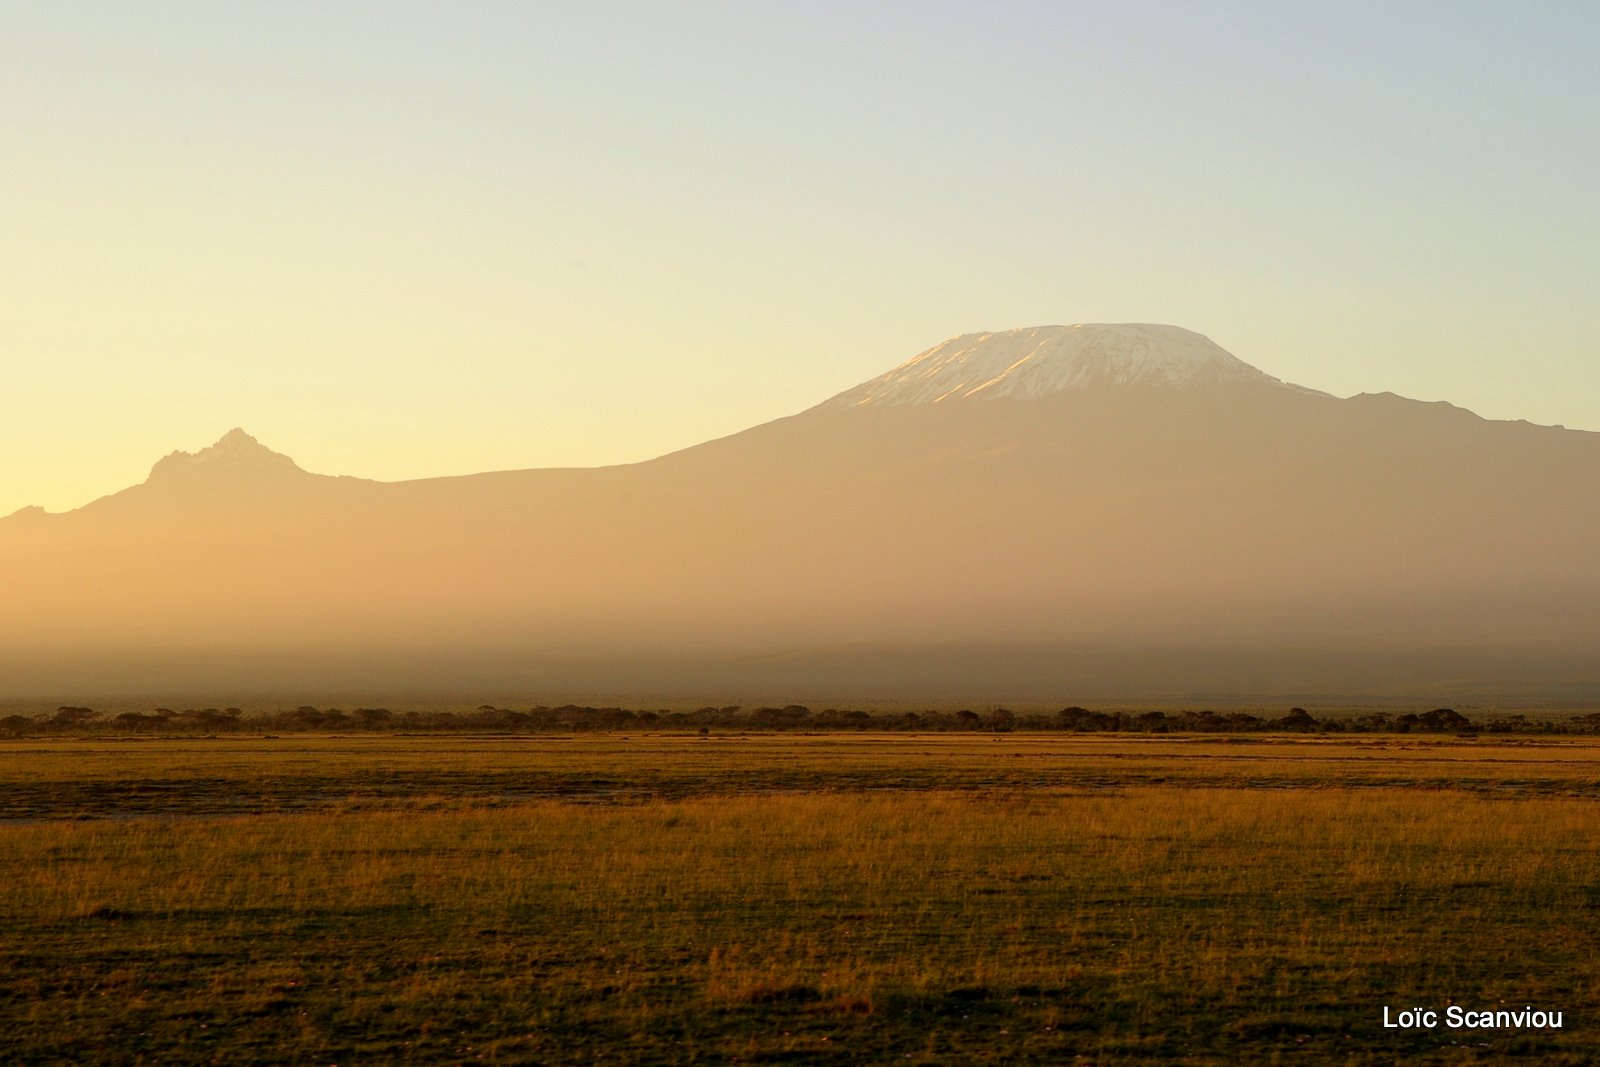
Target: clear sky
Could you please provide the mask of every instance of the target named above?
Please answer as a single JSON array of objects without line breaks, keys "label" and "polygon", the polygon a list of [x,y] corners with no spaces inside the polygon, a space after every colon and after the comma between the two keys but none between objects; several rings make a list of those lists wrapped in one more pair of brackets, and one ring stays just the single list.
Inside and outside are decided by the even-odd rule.
[{"label": "clear sky", "polygon": [[1342,395],[1380,390],[1456,402],[1486,415],[1600,430],[1600,6],[1592,3],[691,3],[79,3],[0,6],[0,213],[0,515],[30,503],[61,511],[138,481],[164,452],[200,449],[237,424],[314,471],[388,478],[639,460],[806,408],[958,332],[1080,321],[1166,322],[1197,330],[1270,374]]}]

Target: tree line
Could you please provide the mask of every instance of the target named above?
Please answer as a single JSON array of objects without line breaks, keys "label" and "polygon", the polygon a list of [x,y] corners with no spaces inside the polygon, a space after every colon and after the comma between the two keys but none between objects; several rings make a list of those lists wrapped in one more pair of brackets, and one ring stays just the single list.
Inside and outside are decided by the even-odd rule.
[{"label": "tree line", "polygon": [[984,710],[875,711],[829,708],[817,711],[796,703],[779,707],[706,706],[695,710],[645,710],[566,704],[554,707],[538,705],[520,711],[486,704],[470,710],[392,710],[384,707],[326,708],[304,705],[288,710],[245,711],[237,706],[101,713],[90,707],[63,705],[50,712],[0,717],[0,736],[15,737],[58,734],[197,734],[315,732],[437,733],[442,732],[558,733],[620,731],[831,731],[1044,732],[1153,734],[1305,733],[1310,734],[1600,734],[1600,712],[1534,719],[1517,713],[1474,720],[1450,708],[1404,713],[1378,712],[1317,717],[1298,706],[1281,715],[1208,710],[1095,711],[1074,705],[1052,712],[1019,713],[998,705]]}]

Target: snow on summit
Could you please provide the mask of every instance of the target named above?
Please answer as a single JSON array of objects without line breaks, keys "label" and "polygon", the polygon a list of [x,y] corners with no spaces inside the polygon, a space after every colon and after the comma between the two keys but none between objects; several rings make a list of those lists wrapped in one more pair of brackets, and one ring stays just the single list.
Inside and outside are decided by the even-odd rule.
[{"label": "snow on summit", "polygon": [[870,405],[928,404],[963,398],[1034,398],[1065,390],[1098,385],[1146,385],[1183,386],[1229,382],[1281,383],[1225,351],[1202,335],[1175,326],[1139,324],[1076,324],[961,335],[927,350],[894,369],[824,402],[823,408],[836,409]]}]

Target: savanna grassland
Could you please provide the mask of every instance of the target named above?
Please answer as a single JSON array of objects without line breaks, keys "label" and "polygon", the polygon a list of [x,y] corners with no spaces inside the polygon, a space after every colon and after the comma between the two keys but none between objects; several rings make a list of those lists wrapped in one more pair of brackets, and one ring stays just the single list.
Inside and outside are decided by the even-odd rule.
[{"label": "savanna grassland", "polygon": [[[1593,1063],[1600,1057],[1600,745],[1588,740],[1209,737],[775,734],[492,737],[93,738],[0,741],[0,1061],[8,1063],[1181,1063]],[[1562,1011],[1562,1030],[1384,1030],[1381,1009],[1449,1004]]]}]

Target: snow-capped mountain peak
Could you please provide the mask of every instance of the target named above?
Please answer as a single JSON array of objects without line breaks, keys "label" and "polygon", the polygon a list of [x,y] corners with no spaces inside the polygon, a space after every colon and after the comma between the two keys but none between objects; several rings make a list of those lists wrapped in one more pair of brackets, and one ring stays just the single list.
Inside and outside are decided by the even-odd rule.
[{"label": "snow-capped mountain peak", "polygon": [[969,334],[952,338],[916,356],[896,368],[824,402],[822,408],[841,409],[869,405],[929,404],[962,399],[1030,399],[1066,390],[1102,385],[1179,387],[1230,382],[1283,383],[1241,361],[1200,334],[1174,326],[1142,324],[1077,324]]}]

